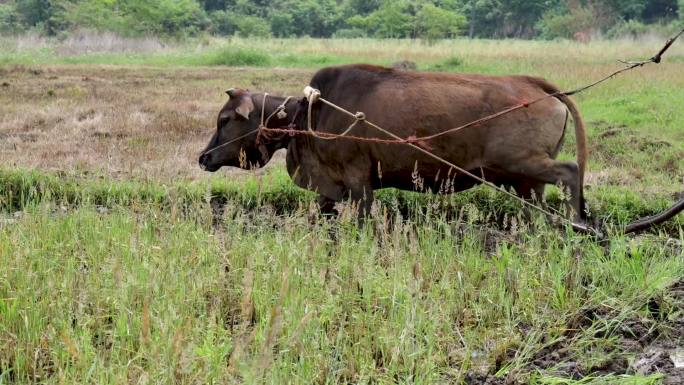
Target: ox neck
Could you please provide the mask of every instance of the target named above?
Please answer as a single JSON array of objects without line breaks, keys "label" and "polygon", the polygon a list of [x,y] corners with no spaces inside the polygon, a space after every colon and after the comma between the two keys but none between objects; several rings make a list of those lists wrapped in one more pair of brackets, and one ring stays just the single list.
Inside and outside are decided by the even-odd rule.
[{"label": "ox neck", "polygon": [[[263,94],[257,94],[253,96],[253,101],[256,107],[255,109],[261,116],[262,106],[265,101],[264,116],[264,124],[269,128],[290,128],[291,123],[298,126],[302,116],[297,116],[299,108],[301,102],[301,98],[290,98],[288,101],[286,97],[268,95],[265,99]],[[270,151],[274,151],[288,147],[290,140],[290,135],[284,134],[268,135],[267,145]],[[277,109],[285,102],[285,108],[286,116],[282,118],[276,113]],[[272,118],[268,119],[269,115]]]},{"label": "ox neck", "polygon": [[[301,99],[292,97],[288,101],[286,97],[268,95],[265,99],[266,105],[264,109],[264,119],[266,119],[273,114],[287,100],[285,107],[286,117],[282,118],[278,117],[277,114],[273,115],[268,122],[268,128],[280,128],[287,127],[295,116],[299,104]],[[253,101],[257,107],[256,110],[261,114],[262,103],[264,103],[264,94],[259,94],[254,96]]]}]

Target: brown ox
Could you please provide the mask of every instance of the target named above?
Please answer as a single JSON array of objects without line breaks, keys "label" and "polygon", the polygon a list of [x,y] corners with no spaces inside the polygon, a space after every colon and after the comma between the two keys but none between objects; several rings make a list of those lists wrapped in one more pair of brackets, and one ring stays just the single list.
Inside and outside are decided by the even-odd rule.
[{"label": "brown ox", "polygon": [[[449,174],[449,192],[467,189],[479,183],[470,177],[456,173],[447,166],[405,145],[356,141],[343,139],[325,140],[303,135],[291,137],[284,135],[258,147],[254,130],[259,126],[264,96],[243,90],[230,90],[230,101],[220,111],[216,132],[199,159],[201,167],[213,172],[224,166],[264,165],[278,148],[287,148],[287,169],[296,184],[318,192],[322,211],[331,211],[334,203],[349,198],[360,203],[364,213],[371,207],[373,190],[390,187],[410,190],[416,188],[413,176],[416,170],[424,182],[424,186],[435,192],[441,191]],[[350,111],[363,111],[369,120],[403,138],[426,136],[459,126],[505,109],[559,91],[556,87],[542,79],[523,76],[485,76],[481,75],[408,72],[367,65],[351,65],[323,69],[315,74],[310,85],[319,90],[324,98]],[[570,204],[580,218],[584,213],[582,187],[587,155],[585,129],[576,105],[569,97],[560,96],[547,99],[490,121],[443,136],[424,144],[433,153],[496,184],[514,188],[524,198],[541,197],[546,184],[560,183],[570,190]],[[316,132],[343,133],[354,119],[318,102],[313,105],[312,122]],[[578,163],[555,161],[562,143],[569,113],[574,117]],[[348,135],[368,137],[386,137],[363,122],[354,128]],[[285,126],[297,109],[298,100],[290,100],[285,107],[289,118],[274,118],[269,127]],[[285,99],[281,97],[267,97],[265,115],[270,115]],[[248,135],[224,147],[216,148],[244,135]]]}]

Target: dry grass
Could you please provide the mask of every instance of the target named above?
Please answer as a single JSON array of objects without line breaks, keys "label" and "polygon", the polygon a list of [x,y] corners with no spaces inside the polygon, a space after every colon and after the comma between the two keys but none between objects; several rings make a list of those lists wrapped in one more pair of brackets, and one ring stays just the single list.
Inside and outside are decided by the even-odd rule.
[{"label": "dry grass", "polygon": [[73,32],[63,39],[58,40],[33,32],[11,37],[6,37],[2,39],[3,44],[19,51],[54,48],[59,55],[77,55],[106,52],[111,53],[129,53],[133,52],[140,53],[150,53],[161,52],[176,49],[178,45],[163,41],[155,37],[140,37],[136,38],[124,37],[111,32],[101,32],[81,29]]},{"label": "dry grass", "polygon": [[91,67],[67,67],[13,68],[5,70],[7,86],[0,99],[0,113],[3,117],[0,127],[0,163],[6,165],[51,170],[77,170],[83,172],[100,173],[119,178],[152,178],[168,180],[180,177],[198,178],[203,176],[196,164],[197,155],[206,144],[215,126],[215,115],[225,99],[224,89],[236,86],[270,90],[274,93],[294,93],[311,76],[309,71],[290,70],[266,71],[229,69],[185,69],[161,70],[146,68],[129,69],[103,66]]},{"label": "dry grass", "polygon": [[97,52],[140,52],[145,53],[165,51],[172,48],[169,44],[164,42],[157,38],[153,37],[125,38],[111,32],[97,32],[85,30],[80,30],[71,34],[59,44],[58,52],[64,55],[79,55]]}]

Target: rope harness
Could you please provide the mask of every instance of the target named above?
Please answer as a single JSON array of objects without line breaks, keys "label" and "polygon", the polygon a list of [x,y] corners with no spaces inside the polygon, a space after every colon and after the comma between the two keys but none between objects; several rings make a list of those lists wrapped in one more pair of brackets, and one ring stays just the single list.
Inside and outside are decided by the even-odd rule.
[{"label": "rope harness", "polygon": [[[465,175],[518,201],[548,216],[559,220],[572,227],[577,231],[599,235],[598,231],[581,224],[575,223],[565,218],[554,208],[552,212],[522,198],[511,192],[488,181],[482,177],[478,176],[416,144],[415,141],[422,141],[431,139],[431,137],[426,137],[415,139],[404,139],[366,119],[365,115],[361,112],[353,113],[333,103],[322,97],[320,91],[306,86],[304,93],[309,105],[309,113],[307,119],[307,131],[288,129],[272,129],[262,125],[261,130],[290,133],[296,135],[310,135],[317,138],[328,140],[342,139],[361,140],[384,143],[405,144]],[[322,133],[312,130],[312,122],[311,107],[315,102],[320,102],[355,119],[353,123],[341,134]],[[394,139],[383,139],[349,136],[347,135],[359,122],[364,122],[371,127]],[[491,120],[508,112],[502,112],[486,118]],[[446,133],[441,133],[437,135],[432,137],[440,136]],[[456,128],[462,129],[469,125]],[[456,131],[452,128],[449,132]]]}]

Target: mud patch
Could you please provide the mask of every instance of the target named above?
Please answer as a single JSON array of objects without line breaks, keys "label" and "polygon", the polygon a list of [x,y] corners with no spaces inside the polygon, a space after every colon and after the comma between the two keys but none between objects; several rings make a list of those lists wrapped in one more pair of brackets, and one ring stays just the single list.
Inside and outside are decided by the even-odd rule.
[{"label": "mud patch", "polygon": [[464,380],[465,384],[470,385],[507,385],[508,383],[506,379],[493,376],[494,375],[487,375],[468,373]]},{"label": "mud patch", "polygon": [[669,308],[670,314],[664,323],[662,330],[641,352],[631,365],[631,369],[641,375],[662,374],[666,375],[662,384],[684,384],[684,278],[673,285],[664,297],[653,301],[660,315],[661,307]]},{"label": "mud patch", "polygon": [[[633,315],[626,318],[607,308],[593,309],[586,309],[568,323],[567,332],[558,342],[539,352],[533,361],[533,368],[568,378],[579,379],[592,375],[650,375],[659,374],[664,376],[664,384],[684,384],[684,368],[675,367],[673,357],[677,357],[684,345],[684,278],[665,292],[661,297],[652,299],[641,309]],[[581,335],[586,341],[613,341],[608,343],[598,343],[579,348],[575,344]],[[591,359],[592,353],[597,353],[598,359]]]},{"label": "mud patch", "polygon": [[[547,376],[579,380],[592,376],[596,377],[615,375],[640,375],[645,376],[662,375],[662,384],[684,384],[684,279],[681,279],[661,294],[647,301],[641,308],[633,309],[629,312],[620,312],[608,306],[587,307],[568,319],[561,333],[544,335],[539,342],[544,348],[535,353],[514,375],[515,379],[496,377],[492,371],[501,369],[499,365],[488,373],[469,372],[464,379],[465,384],[480,385],[523,384],[530,373],[537,373]],[[512,361],[516,354],[507,354]]]},{"label": "mud patch", "polygon": [[596,140],[592,141],[591,149],[591,153],[599,155],[602,158],[609,160],[615,159],[620,160],[626,155],[630,155],[633,151],[644,152],[648,152],[657,151],[664,148],[671,148],[674,146],[670,142],[634,131],[623,126],[620,126],[607,129],[598,134]]}]

